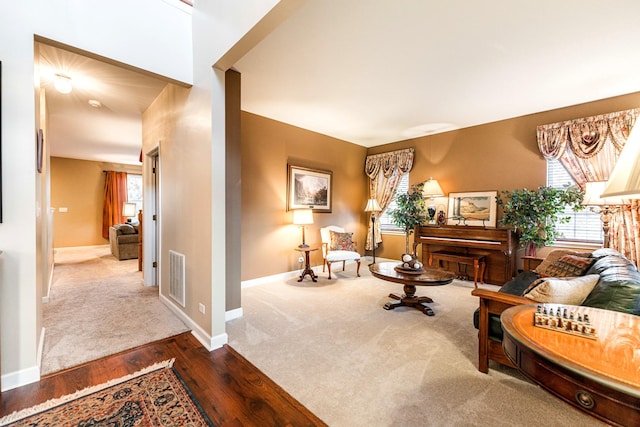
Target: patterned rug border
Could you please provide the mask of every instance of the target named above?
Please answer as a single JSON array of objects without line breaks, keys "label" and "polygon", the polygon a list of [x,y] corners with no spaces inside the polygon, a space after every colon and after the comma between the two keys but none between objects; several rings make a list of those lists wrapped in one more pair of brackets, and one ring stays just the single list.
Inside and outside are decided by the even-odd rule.
[{"label": "patterned rug border", "polygon": [[[172,368],[176,358],[171,359],[156,363],[131,374],[100,384],[84,388],[73,393],[49,400],[31,407],[26,408],[12,413],[0,418],[0,427],[20,420],[27,417],[50,409],[55,407],[103,390],[120,384],[134,378],[165,368]],[[178,376],[181,382],[184,384],[181,378]]]}]

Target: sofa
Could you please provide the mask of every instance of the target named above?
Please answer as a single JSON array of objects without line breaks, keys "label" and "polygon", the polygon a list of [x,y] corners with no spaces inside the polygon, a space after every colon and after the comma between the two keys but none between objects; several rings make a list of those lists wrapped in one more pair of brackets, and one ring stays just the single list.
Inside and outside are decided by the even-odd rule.
[{"label": "sofa", "polygon": [[479,307],[474,314],[474,325],[478,330],[479,345],[478,349],[479,357],[478,370],[487,374],[490,360],[509,366],[514,366],[502,350],[502,331],[499,314],[510,307],[521,304],[552,303],[586,306],[622,312],[640,316],[640,273],[635,265],[619,252],[608,248],[602,248],[590,253],[583,253],[567,250],[552,251],[533,271],[523,271],[496,291],[485,289],[474,289],[471,294],[479,297]]},{"label": "sofa", "polygon": [[109,240],[111,252],[118,260],[134,259],[138,258],[138,246],[139,242],[138,225],[126,224],[115,224],[109,228]]}]

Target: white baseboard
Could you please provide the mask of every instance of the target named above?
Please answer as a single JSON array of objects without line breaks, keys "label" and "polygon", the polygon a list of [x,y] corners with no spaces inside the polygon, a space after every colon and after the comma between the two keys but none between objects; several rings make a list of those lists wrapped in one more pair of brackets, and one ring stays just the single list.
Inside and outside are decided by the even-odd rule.
[{"label": "white baseboard", "polygon": [[188,316],[167,298],[160,293],[159,297],[162,302],[187,325],[196,339],[209,351],[222,347],[224,344],[228,343],[228,335],[224,333],[215,336],[211,336]]},{"label": "white baseboard", "polygon": [[40,370],[38,366],[34,366],[22,370],[2,375],[1,380],[2,386],[1,390],[2,392],[40,381]]},{"label": "white baseboard", "polygon": [[[276,274],[276,275],[260,277],[259,278],[246,280],[241,282],[241,288],[246,288],[261,285],[277,280],[285,280],[295,276],[299,275],[300,273],[296,271],[291,271],[293,272],[288,272]],[[313,268],[315,273],[315,266],[314,268]]]},{"label": "white baseboard", "polygon": [[37,356],[37,366],[41,368],[42,364],[43,350],[44,352],[45,335],[46,331],[45,327],[42,327],[39,342]]},{"label": "white baseboard", "polygon": [[241,318],[243,315],[243,311],[242,307],[239,308],[231,310],[225,312],[225,322],[238,318]]},{"label": "white baseboard", "polygon": [[[278,280],[284,280],[295,277],[299,277],[302,270],[294,270],[269,276],[259,277],[260,278],[246,280],[241,282],[241,288],[246,288],[261,285],[272,282]],[[322,265],[318,265],[311,268],[317,276],[322,272]],[[347,264],[355,263],[355,261],[347,261]]]},{"label": "white baseboard", "polygon": [[36,366],[19,371],[2,375],[1,380],[2,386],[1,391],[5,391],[23,386],[40,380],[40,370],[43,352],[46,329],[42,326],[39,341],[36,362]]},{"label": "white baseboard", "polygon": [[51,289],[53,280],[54,270],[54,265],[53,258],[51,264],[50,268],[50,272],[48,280],[47,290],[47,294],[46,295],[42,297],[42,303],[48,303],[50,298],[49,297],[51,293]]}]

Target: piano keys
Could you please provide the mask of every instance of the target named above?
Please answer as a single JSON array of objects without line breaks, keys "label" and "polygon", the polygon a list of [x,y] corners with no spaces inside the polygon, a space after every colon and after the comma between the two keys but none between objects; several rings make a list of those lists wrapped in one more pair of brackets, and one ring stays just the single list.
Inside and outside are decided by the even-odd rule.
[{"label": "piano keys", "polygon": [[[413,250],[415,254],[418,245],[422,245],[422,261],[424,265],[428,265],[430,253],[434,251],[443,250],[458,253],[462,255],[479,254],[485,255],[486,264],[484,278],[484,282],[499,285],[506,283],[516,274],[516,254],[519,243],[517,236],[511,228],[488,228],[472,226],[417,226],[414,231],[414,243]],[[445,268],[456,273],[457,265],[451,263]]]}]

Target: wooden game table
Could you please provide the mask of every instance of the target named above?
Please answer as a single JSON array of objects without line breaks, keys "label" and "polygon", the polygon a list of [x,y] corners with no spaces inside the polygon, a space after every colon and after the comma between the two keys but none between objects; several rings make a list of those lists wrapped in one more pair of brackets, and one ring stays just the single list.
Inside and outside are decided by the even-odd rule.
[{"label": "wooden game table", "polygon": [[[587,307],[551,304],[515,306],[504,311],[500,317],[504,334],[502,343],[506,355],[522,373],[545,389],[566,402],[585,412],[610,424],[623,426],[640,425],[640,317],[623,313]],[[591,337],[534,326],[533,317],[538,305],[556,311],[561,307],[582,316],[587,315],[594,331]]]}]

